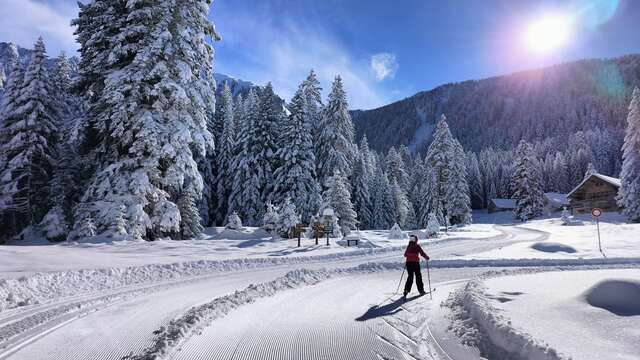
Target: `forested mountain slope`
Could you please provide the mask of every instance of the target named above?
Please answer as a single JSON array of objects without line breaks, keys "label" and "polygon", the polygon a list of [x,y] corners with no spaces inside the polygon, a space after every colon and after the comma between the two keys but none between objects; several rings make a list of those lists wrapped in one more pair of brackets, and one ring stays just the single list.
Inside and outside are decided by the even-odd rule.
[{"label": "forested mountain slope", "polygon": [[512,149],[521,138],[536,143],[543,141],[557,142],[560,149],[569,135],[582,131],[606,131],[618,144],[634,86],[640,85],[640,55],[628,55],[612,59],[585,60],[503,76],[444,85],[377,109],[352,112],[358,138],[366,135],[372,148],[378,150],[385,150],[392,146],[406,145],[413,150],[423,152],[431,140],[431,130],[442,113],[446,114],[453,134],[460,140],[465,149],[477,152],[488,147]]}]

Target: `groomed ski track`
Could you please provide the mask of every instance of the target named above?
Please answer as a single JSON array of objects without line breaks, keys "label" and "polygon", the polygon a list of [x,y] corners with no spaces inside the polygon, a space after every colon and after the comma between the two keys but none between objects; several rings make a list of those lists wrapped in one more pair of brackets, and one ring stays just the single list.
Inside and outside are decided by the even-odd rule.
[{"label": "groomed ski track", "polygon": [[[378,358],[382,359],[419,358],[430,352],[418,348],[423,345],[415,343],[412,352],[403,352],[402,341],[412,342],[406,335],[417,329],[398,330],[412,321],[401,318],[359,322],[355,320],[379,300],[388,301],[388,293],[396,289],[399,271],[367,275],[355,275],[329,280],[317,285],[284,292],[243,307],[214,322],[199,336],[189,339],[175,356],[180,357],[192,350],[201,359],[243,358],[237,354],[244,354],[245,358],[321,358],[334,359]],[[290,265],[270,267],[220,274],[133,289],[120,289],[98,294],[82,295],[56,302],[9,310],[0,314],[0,330],[41,317],[43,313],[59,311],[61,307],[67,307],[67,311],[25,331],[16,330],[16,335],[0,344],[0,359],[120,359],[125,356],[139,354],[154,342],[154,332],[191,308],[248,286],[277,278],[296,268],[346,268],[369,262],[402,261],[401,252]],[[544,238],[545,234],[515,227],[498,227],[504,234],[496,239],[447,241],[426,246],[433,258],[474,253],[520,241],[530,241]],[[482,270],[440,269],[431,274],[434,282],[462,279]],[[270,348],[265,343],[246,340],[263,337],[272,339],[277,346]],[[207,342],[216,349],[193,345],[198,341],[207,340],[208,333],[211,337]],[[266,314],[267,318],[238,318],[246,314]],[[228,329],[220,324],[235,319],[235,326]],[[274,327],[268,327],[270,319],[279,319]],[[318,346],[311,347],[305,346],[316,341]],[[399,321],[392,326],[386,321]],[[227,339],[218,339],[222,332]],[[333,286],[339,291],[328,291]],[[437,351],[430,351],[438,358]],[[249,332],[243,326],[251,327]],[[406,306],[414,306],[410,301]]]}]

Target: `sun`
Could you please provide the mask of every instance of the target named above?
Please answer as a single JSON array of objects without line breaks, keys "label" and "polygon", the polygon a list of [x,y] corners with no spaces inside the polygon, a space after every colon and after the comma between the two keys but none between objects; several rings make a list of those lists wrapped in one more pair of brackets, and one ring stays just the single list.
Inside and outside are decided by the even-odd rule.
[{"label": "sun", "polygon": [[561,48],[567,44],[569,40],[571,32],[571,20],[567,17],[560,15],[547,15],[530,24],[526,32],[526,44],[529,50],[538,53],[548,53],[555,49]]}]

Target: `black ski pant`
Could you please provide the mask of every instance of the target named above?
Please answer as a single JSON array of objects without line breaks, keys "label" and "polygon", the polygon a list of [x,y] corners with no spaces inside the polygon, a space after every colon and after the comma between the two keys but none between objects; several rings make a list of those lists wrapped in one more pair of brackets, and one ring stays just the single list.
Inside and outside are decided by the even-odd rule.
[{"label": "black ski pant", "polygon": [[406,268],[408,276],[406,282],[404,292],[405,295],[411,291],[413,280],[415,274],[417,288],[420,293],[424,293],[424,286],[421,273],[420,266],[420,262],[406,262]]}]

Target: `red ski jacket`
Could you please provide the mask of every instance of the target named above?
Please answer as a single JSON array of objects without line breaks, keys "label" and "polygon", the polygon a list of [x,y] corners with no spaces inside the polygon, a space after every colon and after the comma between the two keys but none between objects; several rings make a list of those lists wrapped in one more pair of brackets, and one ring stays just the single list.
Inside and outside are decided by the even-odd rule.
[{"label": "red ski jacket", "polygon": [[406,259],[406,262],[419,262],[419,256],[421,255],[427,260],[429,260],[429,258],[425,252],[423,250],[420,245],[419,245],[414,241],[410,241],[405,251],[404,255]]}]

